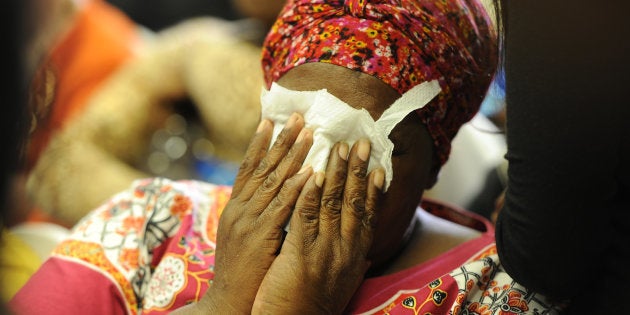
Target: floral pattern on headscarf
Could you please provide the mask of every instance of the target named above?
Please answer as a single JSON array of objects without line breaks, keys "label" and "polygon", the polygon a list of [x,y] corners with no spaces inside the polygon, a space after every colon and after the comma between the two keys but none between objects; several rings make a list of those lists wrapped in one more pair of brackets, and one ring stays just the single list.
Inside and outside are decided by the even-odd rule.
[{"label": "floral pattern on headscarf", "polygon": [[426,106],[418,110],[418,114],[427,127],[434,141],[437,156],[442,164],[448,159],[451,141],[462,124],[470,120],[478,110],[494,74],[497,63],[497,50],[496,37],[488,16],[481,4],[474,0],[303,0],[289,0],[265,39],[262,58],[262,62],[267,88],[289,70],[304,63],[323,62],[341,66],[375,76],[402,94],[416,85],[427,81],[438,80],[442,89],[441,93]]}]

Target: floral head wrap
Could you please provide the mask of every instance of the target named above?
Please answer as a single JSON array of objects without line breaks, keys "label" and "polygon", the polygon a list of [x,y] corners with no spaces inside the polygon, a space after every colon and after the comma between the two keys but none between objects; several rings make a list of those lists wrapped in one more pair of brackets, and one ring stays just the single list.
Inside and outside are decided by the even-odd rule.
[{"label": "floral head wrap", "polygon": [[345,67],[375,76],[402,94],[416,85],[426,81],[438,80],[442,90],[436,98],[417,112],[433,138],[437,156],[442,164],[448,159],[451,141],[462,124],[470,120],[478,110],[494,74],[497,62],[496,39],[487,15],[482,5],[475,0],[289,0],[264,41],[262,61],[267,88],[289,70],[301,64],[312,62],[323,62]]}]

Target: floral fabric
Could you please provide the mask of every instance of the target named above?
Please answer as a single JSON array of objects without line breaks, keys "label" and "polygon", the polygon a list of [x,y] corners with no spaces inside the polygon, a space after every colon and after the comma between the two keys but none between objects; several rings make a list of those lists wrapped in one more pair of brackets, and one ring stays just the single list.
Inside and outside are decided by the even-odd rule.
[{"label": "floral fabric", "polygon": [[[138,181],[129,189],[121,193],[93,212],[77,225],[70,238],[58,246],[53,255],[18,293],[10,304],[17,314],[45,313],[50,314],[166,314],[178,307],[200,299],[213,280],[214,252],[218,219],[230,196],[231,188],[194,181],[174,181],[156,178]],[[501,268],[492,237],[493,230],[489,229],[479,238],[468,242],[428,262],[391,275],[366,279],[349,306],[347,313],[420,314],[446,314],[450,313],[481,314],[535,313],[555,310],[543,297],[529,292],[514,282]]]},{"label": "floral fabric", "polygon": [[478,110],[493,76],[497,63],[496,42],[492,25],[481,3],[475,0],[412,0],[294,0],[288,1],[266,38],[263,47],[263,67],[267,88],[289,70],[304,63],[319,62],[334,64],[375,76],[402,94],[416,85],[427,81],[438,80],[443,91],[434,100],[418,112],[434,140],[437,155],[443,164],[447,159],[450,151],[450,142],[461,125],[471,119]]}]

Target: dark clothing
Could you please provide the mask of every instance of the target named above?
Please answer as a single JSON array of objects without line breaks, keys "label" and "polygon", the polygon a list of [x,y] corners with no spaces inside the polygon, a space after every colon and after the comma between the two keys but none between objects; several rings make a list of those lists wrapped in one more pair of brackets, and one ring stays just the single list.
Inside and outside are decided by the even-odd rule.
[{"label": "dark clothing", "polygon": [[509,166],[506,202],[497,223],[496,236],[498,251],[505,268],[513,278],[528,288],[558,298],[574,298],[572,309],[591,314],[609,314],[630,302],[630,185],[630,24],[628,18],[630,3],[626,1],[587,1],[530,0],[526,1],[506,1],[506,40],[507,137]]},{"label": "dark clothing", "polygon": [[164,29],[189,18],[193,18],[203,16],[213,16],[233,20],[241,17],[232,4],[230,0],[153,0],[149,1],[139,0],[106,0],[110,3],[118,7],[138,23],[154,31],[159,31]]}]

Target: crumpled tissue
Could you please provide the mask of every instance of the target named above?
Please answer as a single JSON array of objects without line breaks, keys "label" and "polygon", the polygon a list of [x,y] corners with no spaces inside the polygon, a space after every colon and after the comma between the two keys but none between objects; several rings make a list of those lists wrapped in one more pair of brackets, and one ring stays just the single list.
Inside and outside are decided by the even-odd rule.
[{"label": "crumpled tissue", "polygon": [[385,179],[383,191],[387,190],[393,177],[392,163],[391,159],[394,146],[388,137],[393,128],[405,117],[411,112],[423,107],[433,99],[441,90],[437,79],[417,85],[405,93],[388,108],[383,113],[375,122],[367,110],[354,108],[331,94],[325,89],[314,91],[297,91],[287,89],[274,82],[269,90],[263,89],[261,96],[262,113],[261,118],[273,121],[274,125],[272,145],[292,113],[297,112],[303,115],[305,122],[305,127],[313,131],[313,144],[305,160],[303,165],[311,165],[315,172],[324,172],[331,149],[336,142],[345,141],[350,147],[361,138],[367,138],[371,143],[371,154],[368,166],[368,173],[379,166],[385,170]]}]

